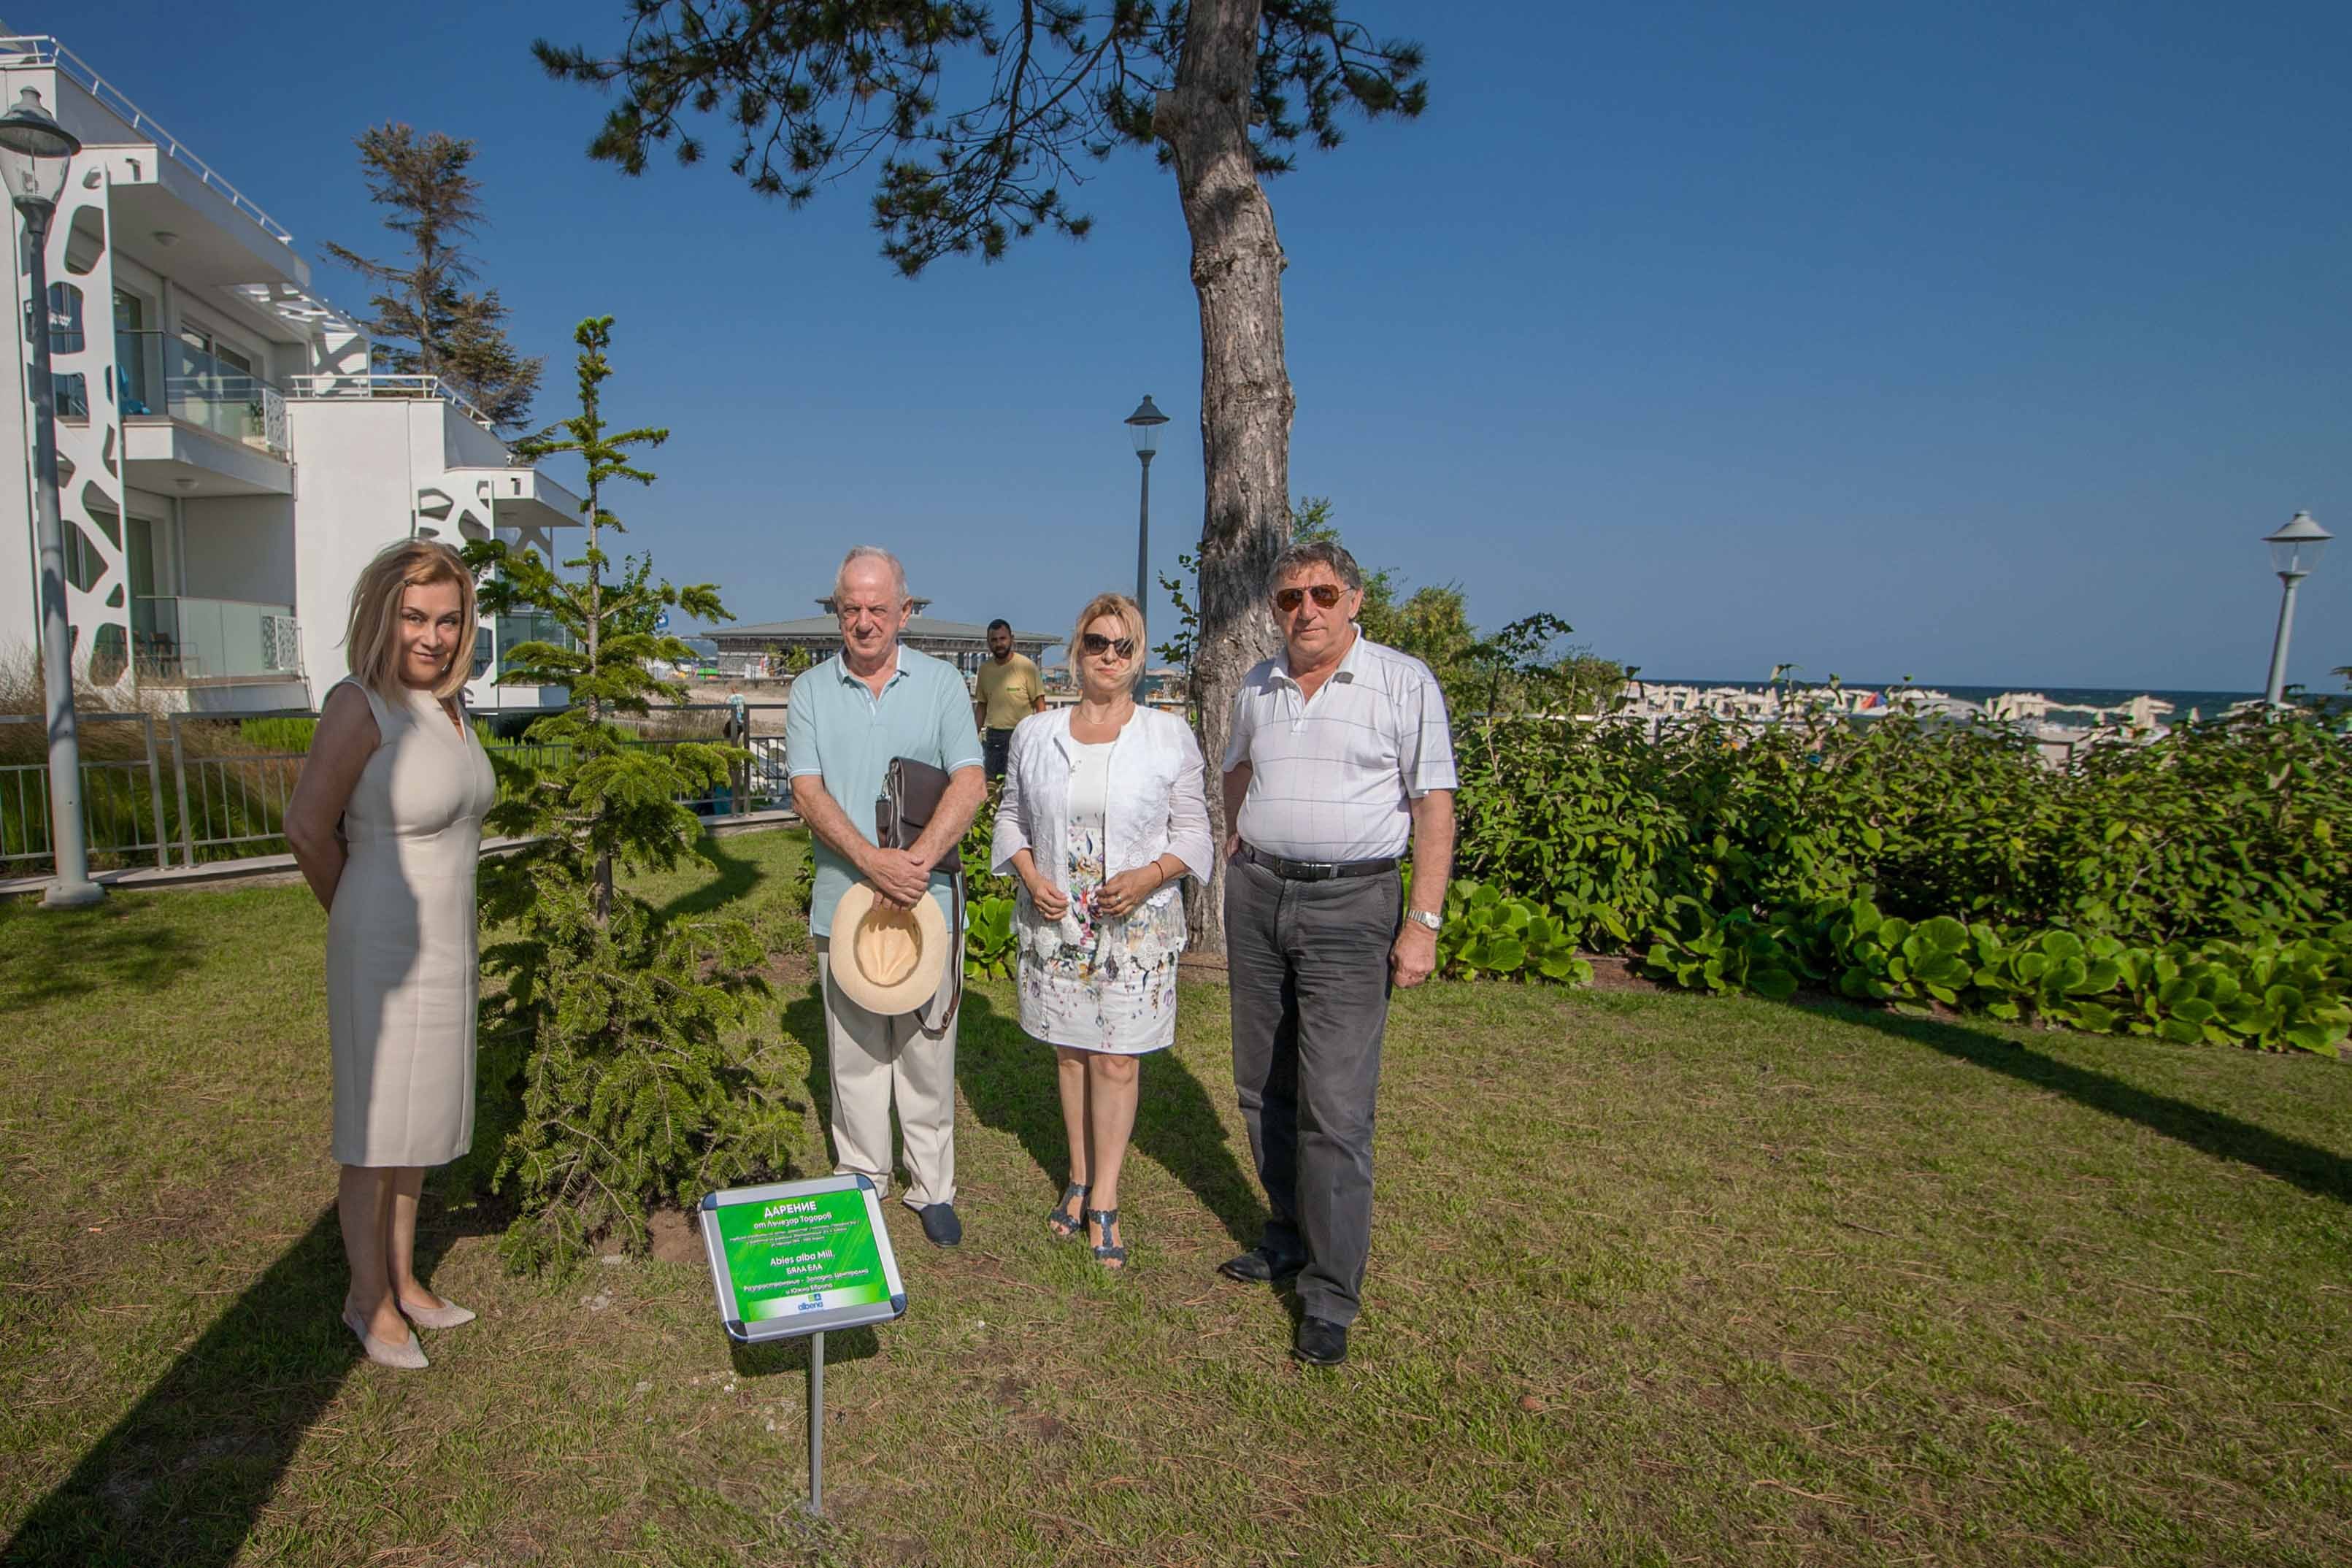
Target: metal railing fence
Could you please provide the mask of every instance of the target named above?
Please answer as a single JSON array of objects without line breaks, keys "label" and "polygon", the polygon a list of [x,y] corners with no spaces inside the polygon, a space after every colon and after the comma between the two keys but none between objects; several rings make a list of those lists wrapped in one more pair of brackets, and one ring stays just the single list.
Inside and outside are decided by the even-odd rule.
[{"label": "metal railing fence", "polygon": [[288,377],[287,395],[299,399],[436,399],[446,402],[483,429],[496,432],[492,419],[437,375],[369,372],[302,374]]},{"label": "metal railing fence", "polygon": [[[156,759],[155,716],[144,713],[77,713],[83,751],[80,775],[85,838],[94,850],[101,843],[123,863],[152,854],[163,865],[167,821]],[[37,715],[0,715],[0,872],[51,859],[50,800],[46,720]],[[137,727],[140,755],[109,754],[128,752],[119,737],[132,725]]]},{"label": "metal railing fence", "polygon": [[[284,822],[318,714],[306,709],[243,714],[77,712],[83,750],[81,768],[85,839],[93,868],[219,865],[285,850]],[[52,863],[45,721],[37,715],[0,715],[0,874],[37,875]],[[681,801],[707,819],[789,805],[791,792],[781,734],[754,734],[735,742],[751,754],[726,786]],[[634,744],[656,748],[721,741],[727,705],[689,705],[638,725],[646,733]],[[564,746],[485,739],[491,758],[533,773],[561,763]],[[471,721],[485,734],[496,714],[475,714]],[[690,732],[677,733],[679,714],[695,715]],[[757,704],[745,712],[781,712],[782,704]],[[500,768],[502,794],[518,770]]]}]

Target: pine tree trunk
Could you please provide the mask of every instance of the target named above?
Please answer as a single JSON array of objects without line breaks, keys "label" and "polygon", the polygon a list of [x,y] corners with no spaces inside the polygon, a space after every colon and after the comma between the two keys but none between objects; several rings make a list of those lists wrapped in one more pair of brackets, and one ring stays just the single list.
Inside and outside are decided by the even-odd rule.
[{"label": "pine tree trunk", "polygon": [[[591,672],[600,672],[601,574],[596,559],[599,533],[600,503],[599,487],[592,476],[587,494],[588,542],[588,571],[587,659]],[[594,921],[601,928],[608,920],[613,900],[614,866],[610,853],[602,853],[596,859],[592,909]],[[591,722],[602,722],[601,700],[592,690],[588,704]]]},{"label": "pine tree trunk", "polygon": [[[1226,836],[1220,769],[1235,693],[1245,672],[1278,645],[1264,594],[1266,574],[1286,538],[1288,522],[1287,440],[1295,400],[1285,365],[1280,279],[1286,263],[1267,200],[1255,173],[1248,121],[1259,43],[1259,0],[1193,0],[1174,86],[1155,105],[1155,132],[1172,150],[1181,204],[1192,244],[1192,273],[1200,302],[1202,355],[1202,415],[1205,500],[1199,563],[1199,621],[1190,680],[1202,742],[1210,768],[1209,805],[1216,844]],[[1222,902],[1225,872],[1220,853],[1213,879],[1188,900],[1192,943],[1197,951],[1223,952]]]}]

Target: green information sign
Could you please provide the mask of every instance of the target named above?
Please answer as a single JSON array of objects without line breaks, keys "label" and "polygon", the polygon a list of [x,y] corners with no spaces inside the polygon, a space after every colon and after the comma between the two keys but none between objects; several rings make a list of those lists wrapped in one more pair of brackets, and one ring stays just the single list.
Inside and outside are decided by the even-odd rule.
[{"label": "green information sign", "polygon": [[873,1185],[862,1176],[838,1176],[714,1193],[704,1199],[702,1229],[722,1318],[731,1336],[745,1341],[774,1339],[888,1321],[904,1313],[907,1300]]}]

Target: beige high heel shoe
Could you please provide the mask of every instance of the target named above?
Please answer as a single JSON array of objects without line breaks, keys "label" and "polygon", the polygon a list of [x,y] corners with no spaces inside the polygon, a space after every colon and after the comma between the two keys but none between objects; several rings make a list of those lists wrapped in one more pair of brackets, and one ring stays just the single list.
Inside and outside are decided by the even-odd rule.
[{"label": "beige high heel shoe", "polygon": [[393,1345],[376,1338],[369,1331],[367,1322],[356,1310],[347,1305],[342,1313],[342,1321],[360,1340],[368,1359],[379,1364],[402,1370],[421,1370],[428,1367],[429,1363],[413,1332],[404,1345]]},{"label": "beige high heel shoe", "polygon": [[396,1308],[415,1326],[434,1330],[452,1329],[476,1320],[478,1314],[444,1298],[444,1306],[436,1308],[416,1308],[395,1300]]}]

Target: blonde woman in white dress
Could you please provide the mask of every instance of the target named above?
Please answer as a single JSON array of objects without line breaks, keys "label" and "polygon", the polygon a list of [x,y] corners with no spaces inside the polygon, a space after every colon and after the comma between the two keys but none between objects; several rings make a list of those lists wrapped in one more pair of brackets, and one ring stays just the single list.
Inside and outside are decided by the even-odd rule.
[{"label": "blonde woman in white dress", "polygon": [[473,580],[452,548],[417,539],[387,548],[366,568],[353,591],[346,648],[353,675],[331,689],[288,814],[287,834],[305,879],[328,912],[327,984],[334,1089],[332,1156],[342,1166],[337,1204],[352,1279],[341,1315],[373,1361],[412,1370],[428,1364],[410,1326],[454,1329],[475,1315],[428,1289],[414,1274],[415,1228],[424,1172],[467,1152],[473,1134],[478,944],[475,875],[484,816],[497,795],[493,770],[457,700],[470,671],[478,621]]},{"label": "blonde woman in white dress", "polygon": [[1128,1258],[1118,1218],[1118,1183],[1138,1107],[1140,1058],[1173,1043],[1178,961],[1187,939],[1180,879],[1211,875],[1213,851],[1202,757],[1190,725],[1179,717],[1138,705],[1132,690],[1145,651],[1145,622],[1132,599],[1105,593],[1085,606],[1070,646],[1082,697],[1076,706],[1030,716],[1014,729],[991,858],[995,871],[1012,870],[1024,885],[1016,914],[1021,1026],[1054,1047],[1070,1154],[1067,1187],[1047,1221],[1055,1237],[1087,1236],[1098,1263],[1121,1268]]}]

